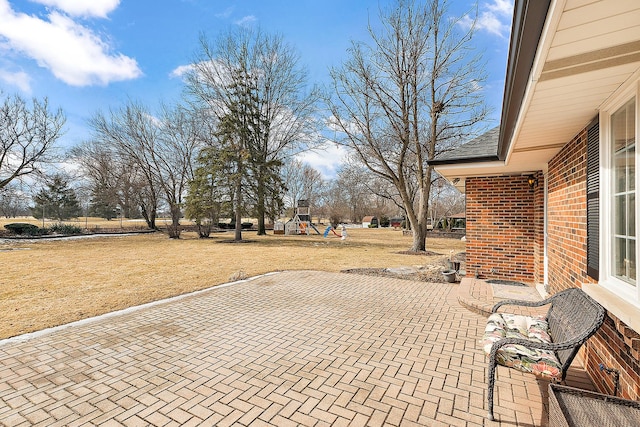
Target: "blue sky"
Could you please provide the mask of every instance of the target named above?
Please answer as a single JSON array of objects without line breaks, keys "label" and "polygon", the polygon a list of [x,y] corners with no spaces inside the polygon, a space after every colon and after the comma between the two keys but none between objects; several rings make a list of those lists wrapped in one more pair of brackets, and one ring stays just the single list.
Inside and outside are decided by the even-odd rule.
[{"label": "blue sky", "polygon": [[[172,102],[179,98],[183,82],[171,72],[193,61],[198,48],[198,38],[202,32],[211,40],[222,31],[237,25],[258,25],[265,31],[280,34],[300,52],[301,64],[309,69],[310,83],[324,84],[328,81],[329,67],[340,65],[352,40],[368,41],[366,28],[369,19],[377,19],[380,6],[387,6],[393,0],[297,0],[293,1],[275,0],[0,0],[0,90],[4,95],[17,93],[25,97],[48,97],[51,105],[62,108],[67,116],[67,132],[60,142],[62,147],[69,147],[89,138],[87,121],[96,111],[119,107],[129,99],[142,102],[153,110],[161,101]],[[474,42],[486,60],[489,78],[485,86],[488,104],[495,110],[492,117],[497,122],[501,105],[513,0],[450,0],[450,14],[461,15],[478,7],[479,29]],[[332,148],[328,152],[307,155],[305,159],[327,175],[331,174],[342,154],[338,149]]]}]

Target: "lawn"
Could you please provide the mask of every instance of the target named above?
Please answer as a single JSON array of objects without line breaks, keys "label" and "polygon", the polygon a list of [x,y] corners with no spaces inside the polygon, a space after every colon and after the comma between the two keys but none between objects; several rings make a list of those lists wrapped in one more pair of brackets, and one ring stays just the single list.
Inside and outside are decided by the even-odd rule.
[{"label": "lawn", "polygon": [[417,266],[441,263],[451,250],[458,252],[464,251],[464,242],[454,239],[430,239],[427,243],[428,249],[441,255],[433,256],[400,254],[411,246],[411,238],[394,229],[349,229],[349,237],[345,242],[336,237],[308,236],[257,236],[255,232],[243,232],[245,243],[229,243],[233,232],[215,234],[209,239],[198,239],[195,233],[183,233],[182,238],[173,240],[160,233],[112,237],[94,237],[70,240],[0,241],[0,257],[2,268],[0,283],[0,310],[3,320],[0,324],[0,338],[6,338],[181,294],[214,286],[243,277],[249,277],[280,270],[305,270],[336,271],[355,268]]}]

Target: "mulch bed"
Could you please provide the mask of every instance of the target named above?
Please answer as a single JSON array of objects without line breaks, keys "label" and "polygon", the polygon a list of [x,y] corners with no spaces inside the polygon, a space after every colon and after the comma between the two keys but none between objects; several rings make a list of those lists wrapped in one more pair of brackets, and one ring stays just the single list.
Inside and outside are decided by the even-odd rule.
[{"label": "mulch bed", "polygon": [[[448,256],[444,256],[433,263],[419,268],[416,271],[399,273],[386,268],[355,268],[342,270],[343,273],[348,273],[382,277],[396,278],[401,279],[434,283],[442,283],[444,280],[442,273],[447,267]],[[411,251],[403,251],[399,254],[416,255],[421,255],[436,256],[440,254],[429,251],[423,251],[419,252]],[[463,264],[466,260],[466,252],[461,252],[453,256],[453,260],[457,262],[461,262],[461,268],[465,267]]]},{"label": "mulch bed", "polygon": [[413,273],[395,273],[385,268],[361,268],[347,269],[340,271],[343,273],[348,273],[357,274],[380,277],[384,277],[408,280],[435,283],[443,282],[442,270],[444,270],[444,266],[440,268],[426,269],[416,271]]},{"label": "mulch bed", "polygon": [[430,251],[401,251],[396,253],[406,255],[417,255],[430,256],[434,256],[443,255],[438,253]]}]

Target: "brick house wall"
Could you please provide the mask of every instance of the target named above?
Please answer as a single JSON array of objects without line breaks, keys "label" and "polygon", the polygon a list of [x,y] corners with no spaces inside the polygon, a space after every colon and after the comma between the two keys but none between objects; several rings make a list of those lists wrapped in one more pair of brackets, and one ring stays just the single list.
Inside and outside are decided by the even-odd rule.
[{"label": "brick house wall", "polygon": [[[552,294],[564,289],[594,282],[587,274],[586,259],[587,222],[586,217],[586,170],[587,134],[586,127],[550,161],[546,175],[537,172],[538,185],[531,189],[525,176],[489,177],[466,178],[467,254],[467,274],[490,278],[501,278],[539,284],[544,281],[544,179],[547,186],[547,221],[548,289]],[[619,396],[640,401],[640,335],[608,312],[603,326],[583,347],[580,356],[597,389],[604,394],[614,394],[614,377],[600,370],[601,363],[620,372]]]},{"label": "brick house wall", "polygon": [[585,129],[562,149],[549,163],[547,175],[548,183],[547,215],[549,292],[554,293],[570,287],[580,287],[582,283],[593,282],[587,275],[586,254],[587,236],[586,197],[586,158],[587,142]]},{"label": "brick house wall", "polygon": [[498,278],[532,283],[540,272],[535,266],[535,259],[541,260],[543,247],[536,235],[536,231],[541,232],[543,225],[543,214],[535,206],[544,193],[539,194],[540,184],[534,189],[529,188],[527,177],[518,175],[505,177],[481,177],[467,178],[465,183],[467,224],[466,231],[466,271],[468,275],[477,275],[488,278]]},{"label": "brick house wall", "polygon": [[640,335],[628,327],[609,312],[603,325],[594,337],[588,342],[588,346],[584,352],[583,357],[587,362],[587,370],[598,390],[606,394],[614,394],[614,376],[603,372],[598,368],[601,363],[620,372],[620,382],[618,395],[629,399],[640,400]]},{"label": "brick house wall", "polygon": [[[587,274],[586,240],[587,236],[586,211],[586,167],[587,137],[585,128],[556,155],[549,163],[547,176],[548,184],[547,224],[548,228],[548,283],[551,294],[570,287],[579,287],[584,283],[595,282]],[[640,399],[640,336],[609,313],[603,326],[587,343],[581,352],[581,356],[596,388],[602,393],[613,394],[614,390],[613,376],[599,370],[599,363],[620,371],[620,388],[618,395],[635,400]]]},{"label": "brick house wall", "polygon": [[545,214],[544,210],[545,184],[545,177],[542,172],[538,172],[535,176],[537,180],[537,184],[534,188],[534,203],[533,207],[534,223],[533,259],[534,263],[534,284],[540,284],[544,283],[544,222]]}]

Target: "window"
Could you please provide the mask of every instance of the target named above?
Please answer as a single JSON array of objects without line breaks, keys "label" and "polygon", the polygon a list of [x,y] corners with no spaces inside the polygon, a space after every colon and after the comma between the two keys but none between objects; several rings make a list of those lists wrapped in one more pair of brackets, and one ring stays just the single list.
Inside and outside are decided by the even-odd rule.
[{"label": "window", "polygon": [[588,128],[587,147],[587,180],[586,185],[587,209],[587,274],[596,280],[597,284],[583,283],[582,288],[616,317],[634,330],[640,333],[640,273],[637,268],[640,251],[640,220],[640,204],[635,201],[640,182],[638,153],[636,143],[640,121],[640,80],[636,80],[601,107],[598,124]]},{"label": "window", "polygon": [[635,155],[636,149],[635,126],[635,99],[634,98],[610,116],[610,138],[612,149],[611,158],[613,163],[611,168],[613,175],[612,179],[613,183],[612,199],[613,214],[612,273],[615,277],[631,285],[636,286],[636,218]]},{"label": "window", "polygon": [[600,166],[600,228],[600,283],[617,296],[640,307],[639,273],[637,268],[640,243],[637,238],[639,232],[636,218],[640,213],[640,206],[636,202],[636,195],[638,184],[636,139],[638,122],[637,96],[630,96],[627,91],[627,96],[609,110],[601,114],[600,121],[601,137]]}]

